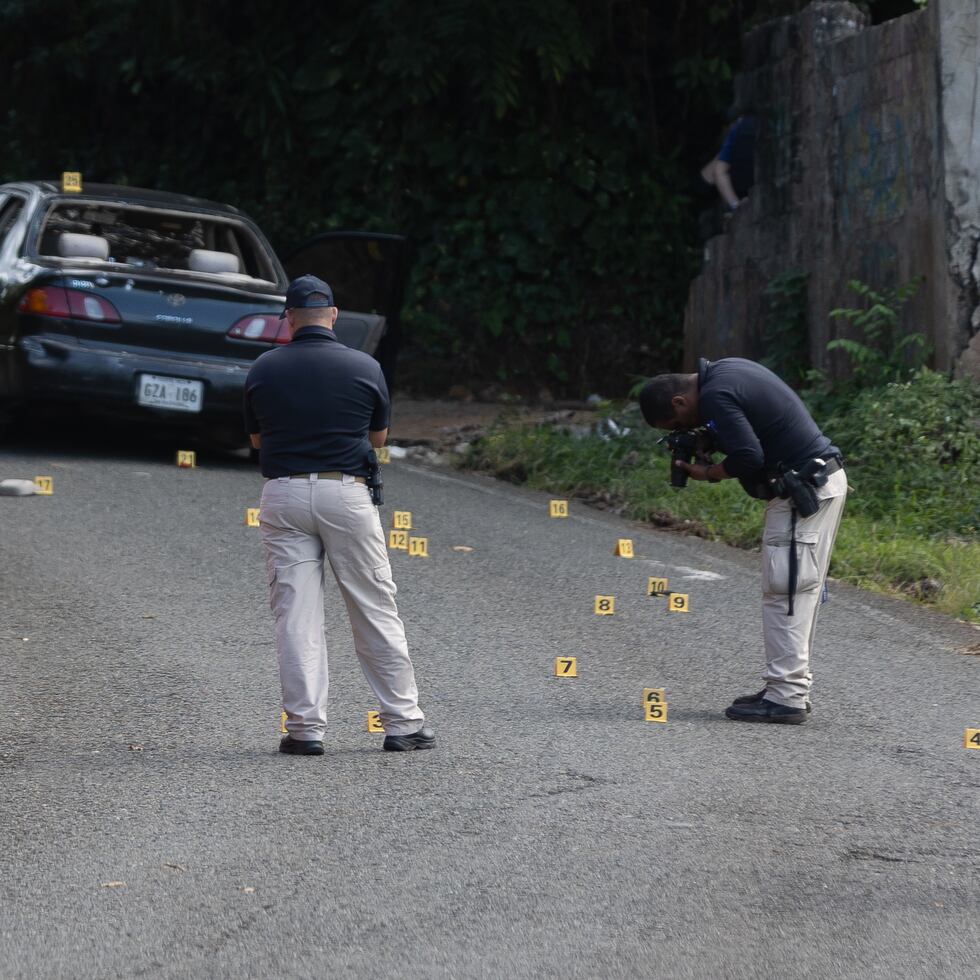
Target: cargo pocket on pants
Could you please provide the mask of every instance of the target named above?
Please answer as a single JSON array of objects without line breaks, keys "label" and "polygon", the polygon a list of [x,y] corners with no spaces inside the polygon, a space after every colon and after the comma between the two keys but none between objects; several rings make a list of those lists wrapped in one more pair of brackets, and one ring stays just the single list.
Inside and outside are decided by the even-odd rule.
[{"label": "cargo pocket on pants", "polygon": [[397,588],[393,579],[390,563],[386,562],[385,564],[374,567],[374,579],[380,590],[383,597],[393,599],[397,593]]},{"label": "cargo pocket on pants", "polygon": [[[788,530],[765,535],[762,546],[762,589],[764,594],[787,595],[789,591],[789,565],[791,538]],[[803,592],[820,587],[820,578],[816,555],[819,531],[797,531],[795,541],[797,560],[797,571],[796,592]]]}]

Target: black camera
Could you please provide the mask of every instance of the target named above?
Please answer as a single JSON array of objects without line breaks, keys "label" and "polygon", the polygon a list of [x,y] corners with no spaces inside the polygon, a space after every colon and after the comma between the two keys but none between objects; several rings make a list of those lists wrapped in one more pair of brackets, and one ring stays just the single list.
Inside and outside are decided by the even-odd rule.
[{"label": "black camera", "polygon": [[688,484],[689,473],[675,465],[678,460],[690,464],[698,452],[700,443],[698,435],[692,431],[674,431],[664,437],[671,455],[670,485],[675,488],[683,488]]},{"label": "black camera", "polygon": [[683,488],[688,484],[689,473],[675,465],[678,460],[687,463],[695,461],[707,465],[711,463],[710,455],[715,451],[711,430],[702,427],[697,429],[673,431],[658,441],[666,443],[671,454],[670,485],[675,488]]}]

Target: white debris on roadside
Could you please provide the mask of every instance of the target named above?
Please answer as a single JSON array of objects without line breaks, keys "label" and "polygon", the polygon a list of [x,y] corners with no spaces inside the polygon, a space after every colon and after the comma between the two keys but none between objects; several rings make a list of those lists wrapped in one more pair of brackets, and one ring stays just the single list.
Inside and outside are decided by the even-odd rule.
[{"label": "white debris on roadside", "polygon": [[33,481],[20,479],[5,479],[0,482],[0,495],[5,496],[22,496],[31,495],[36,492],[36,487]]}]

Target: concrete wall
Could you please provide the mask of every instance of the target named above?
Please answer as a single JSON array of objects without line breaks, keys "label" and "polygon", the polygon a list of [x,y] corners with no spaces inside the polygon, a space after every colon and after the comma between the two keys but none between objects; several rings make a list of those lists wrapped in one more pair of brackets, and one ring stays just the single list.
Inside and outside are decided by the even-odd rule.
[{"label": "concrete wall", "polygon": [[759,118],[755,186],[722,235],[707,242],[703,272],[691,284],[685,319],[685,367],[692,370],[698,355],[765,357],[762,340],[767,304],[763,291],[776,274],[793,270],[808,271],[809,350],[812,364],[835,374],[845,367],[826,352],[826,343],[849,328],[827,316],[832,308],[859,304],[845,284],[855,278],[876,287],[896,286],[923,275],[921,290],[907,308],[903,329],[924,333],[934,347],[934,366],[944,369],[972,364],[968,347],[973,339],[980,378],[980,262],[980,195],[976,181],[980,147],[978,44],[980,0],[932,0],[925,10],[870,28],[860,9],[847,2],[813,2],[799,15],[763,24],[743,39],[743,72],[736,78],[736,91],[753,99]]}]

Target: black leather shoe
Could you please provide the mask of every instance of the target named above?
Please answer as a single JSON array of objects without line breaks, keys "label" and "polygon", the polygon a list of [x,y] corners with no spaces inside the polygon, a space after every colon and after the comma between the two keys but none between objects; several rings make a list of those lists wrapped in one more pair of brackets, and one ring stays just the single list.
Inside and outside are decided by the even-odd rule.
[{"label": "black leather shoe", "polygon": [[807,719],[807,711],[803,708],[788,707],[763,698],[755,701],[739,703],[734,703],[726,709],[725,714],[729,719],[753,722],[760,722],[780,724],[803,724]]},{"label": "black leather shoe", "polygon": [[424,727],[415,733],[404,735],[386,735],[382,746],[385,751],[406,751],[426,749],[432,749],[435,745],[435,735],[431,729]]},{"label": "black leather shoe", "polygon": [[283,754],[312,755],[324,755],[324,746],[322,741],[316,740],[297,740],[288,735],[281,739],[279,746],[279,752]]},{"label": "black leather shoe", "polygon": [[[742,696],[734,699],[733,704],[738,705],[749,704],[756,703],[763,700],[767,692],[765,688],[756,694]],[[810,714],[812,708],[811,703],[808,698],[805,703],[805,711]]]}]

